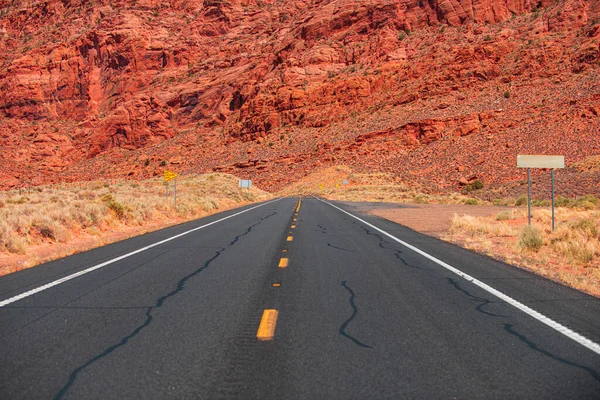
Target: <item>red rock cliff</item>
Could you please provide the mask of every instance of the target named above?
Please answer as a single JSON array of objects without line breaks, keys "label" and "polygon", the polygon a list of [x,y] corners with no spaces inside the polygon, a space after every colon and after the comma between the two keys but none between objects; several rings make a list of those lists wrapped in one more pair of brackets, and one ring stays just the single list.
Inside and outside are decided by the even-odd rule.
[{"label": "red rock cliff", "polygon": [[[246,154],[256,152],[267,161],[289,154],[312,154],[318,142],[351,141],[365,132],[389,128],[401,133],[403,124],[415,124],[430,133],[401,135],[427,144],[443,138],[449,128],[428,130],[427,120],[478,120],[460,132],[478,133],[490,128],[478,115],[502,107],[493,103],[498,96],[518,111],[520,99],[503,97],[505,92],[533,79],[560,79],[567,87],[561,101],[592,102],[599,90],[590,80],[599,67],[598,1],[568,0],[445,0],[221,1],[147,1],[83,1],[9,1],[0,6],[0,138],[5,157],[0,163],[6,181],[91,178],[96,173],[150,176],[158,169],[141,167],[122,151],[139,158],[157,160],[170,157],[172,148],[194,150],[179,157],[188,170],[202,170],[248,162]],[[269,168],[256,169],[258,162],[250,169],[270,181],[281,181],[282,172]],[[97,163],[124,164],[128,167],[91,169],[89,160],[98,158]],[[337,159],[361,163],[352,149]],[[497,130],[514,129],[516,122],[502,122]],[[584,100],[575,99],[585,86],[591,85]],[[552,118],[560,104],[544,109]],[[402,139],[405,149],[415,145],[414,141]],[[386,114],[376,121],[371,117],[375,111]],[[383,127],[385,118],[398,118]],[[520,117],[512,116],[505,119],[517,122]],[[372,164],[372,157],[365,157],[365,164]],[[463,105],[449,105],[450,99]]]}]

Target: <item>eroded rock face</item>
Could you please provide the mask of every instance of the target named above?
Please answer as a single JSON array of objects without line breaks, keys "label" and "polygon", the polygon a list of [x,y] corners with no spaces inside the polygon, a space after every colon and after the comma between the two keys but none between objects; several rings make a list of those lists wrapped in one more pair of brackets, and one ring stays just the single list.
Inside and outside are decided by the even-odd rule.
[{"label": "eroded rock face", "polygon": [[[172,1],[138,0],[135,4],[125,1],[16,1],[0,7],[0,140],[4,157],[0,161],[0,174],[21,180],[86,179],[126,171],[128,176],[149,177],[160,169],[135,163],[136,159],[158,161],[179,158],[178,166],[195,172],[241,165],[276,186],[293,179],[311,169],[342,160],[384,169],[386,163],[367,159],[397,152],[375,142],[373,151],[360,155],[356,139],[379,140],[379,135],[365,138],[365,132],[393,132],[403,150],[419,148],[449,137],[468,138],[490,133],[515,134],[524,106],[531,107],[536,85],[567,85],[574,73],[582,77],[580,85],[589,85],[598,71],[600,36],[598,2],[581,0],[322,0],[310,1],[212,0]],[[564,102],[593,103],[598,97],[598,87],[582,88],[576,84],[557,98]],[[291,153],[303,171],[272,172],[270,160],[289,159]],[[535,105],[538,118],[562,119],[561,104]],[[314,147],[324,141],[345,154],[317,153],[312,164]],[[244,160],[246,152],[261,153],[261,164]],[[485,117],[509,103],[502,119]],[[519,99],[510,91],[534,81]],[[1,187],[15,186],[15,180],[2,179]]]}]

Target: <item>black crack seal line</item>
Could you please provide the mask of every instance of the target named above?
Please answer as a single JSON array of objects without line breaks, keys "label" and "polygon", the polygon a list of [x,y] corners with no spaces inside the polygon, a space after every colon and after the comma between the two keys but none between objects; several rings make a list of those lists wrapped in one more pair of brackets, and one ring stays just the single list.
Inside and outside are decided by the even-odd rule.
[{"label": "black crack seal line", "polygon": [[348,249],[340,247],[333,245],[328,242],[327,241],[327,246],[332,248],[344,251],[353,252],[355,251]]},{"label": "black crack seal line", "polygon": [[350,292],[350,304],[353,310],[351,317],[343,323],[339,330],[339,332],[341,335],[346,337],[356,344],[362,347],[367,348],[372,348],[372,346],[367,345],[361,342],[357,339],[353,337],[346,333],[346,329],[349,324],[356,316],[358,312],[357,308],[354,301],[355,293],[346,285],[346,281],[342,281],[340,284]]},{"label": "black crack seal line", "polygon": [[484,314],[494,317],[507,317],[504,315],[497,314],[490,312],[486,311],[482,309],[485,305],[486,306],[493,303],[492,302],[484,298],[479,297],[472,294],[468,291],[464,289],[459,286],[458,282],[451,278],[447,278],[448,283],[454,287],[454,288],[463,293],[467,296],[471,298],[471,300],[481,302],[476,308],[476,310]]},{"label": "black crack seal line", "polygon": [[405,266],[419,270],[427,271],[431,271],[438,272],[433,269],[420,267],[409,263],[402,257],[402,251],[384,246],[384,243],[388,244],[380,234],[373,233],[368,229],[363,226],[359,227],[364,230],[367,235],[374,236],[379,239],[379,247],[383,249],[388,250],[394,251],[395,258],[399,260]]},{"label": "black crack seal line", "polygon": [[570,366],[574,367],[579,368],[589,373],[595,380],[600,382],[600,376],[597,371],[593,369],[573,362],[557,356],[547,351],[540,348],[533,342],[523,335],[518,333],[513,329],[514,325],[510,324],[504,324],[504,330],[510,334],[515,336],[533,350],[537,351],[550,358],[557,361]]},{"label": "black crack seal line", "polygon": [[[124,337],[116,344],[109,347],[72,371],[67,382],[58,392],[54,398],[55,400],[63,398],[76,381],[79,374],[85,369],[91,365],[109,355],[119,348],[125,345],[145,328],[150,325],[153,320],[152,312],[156,309],[161,308],[168,298],[175,296],[184,290],[186,282],[206,269],[227,249],[221,246],[214,255],[203,264],[203,266],[179,280],[174,290],[167,294],[158,298],[155,305],[148,307],[145,314],[147,319],[130,333]],[[253,228],[261,223],[265,220],[277,214],[275,211],[261,219],[256,223],[248,227],[245,232],[237,236],[229,243],[228,247],[235,245],[241,237],[249,234]]]}]

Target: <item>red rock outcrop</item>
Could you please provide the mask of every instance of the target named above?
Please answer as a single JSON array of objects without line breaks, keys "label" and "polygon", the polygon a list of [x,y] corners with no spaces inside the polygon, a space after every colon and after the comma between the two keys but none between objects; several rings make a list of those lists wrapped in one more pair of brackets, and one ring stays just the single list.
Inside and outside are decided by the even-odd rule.
[{"label": "red rock outcrop", "polygon": [[[518,151],[564,151],[576,160],[599,151],[597,142],[599,86],[597,80],[600,58],[600,2],[580,0],[319,0],[311,1],[233,0],[173,1],[139,0],[134,3],[118,0],[83,1],[19,0],[0,4],[0,188],[27,183],[123,176],[142,178],[159,173],[164,163],[184,171],[240,170],[269,187],[278,187],[323,165],[343,162],[367,169],[394,170],[400,156],[417,168],[402,171],[415,179],[431,179],[435,187],[452,187],[464,174],[457,166],[468,166],[491,183],[515,179],[516,171],[497,166]],[[477,147],[481,141],[501,146],[489,155]],[[468,143],[469,155],[456,154],[456,143]],[[562,137],[583,148],[564,147]]]}]

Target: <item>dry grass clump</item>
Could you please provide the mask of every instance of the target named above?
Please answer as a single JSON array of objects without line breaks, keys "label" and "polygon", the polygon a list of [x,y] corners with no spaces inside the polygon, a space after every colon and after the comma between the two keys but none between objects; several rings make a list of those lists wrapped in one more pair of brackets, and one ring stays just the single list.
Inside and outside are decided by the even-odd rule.
[{"label": "dry grass clump", "polygon": [[534,226],[525,225],[521,230],[519,234],[518,243],[519,247],[526,250],[534,251],[538,251],[542,246],[544,242],[543,236],[540,230]]},{"label": "dry grass clump", "polygon": [[599,226],[600,220],[596,213],[596,218],[590,217],[572,221],[567,225],[560,226],[553,235],[550,241],[550,245],[553,249],[569,259],[575,260],[583,264],[590,264],[596,257],[600,257],[600,249]]},{"label": "dry grass clump", "polygon": [[551,231],[551,211],[547,209],[534,209],[531,227],[527,225],[527,211],[523,209],[504,211],[495,216],[483,217],[476,217],[468,215],[454,215],[449,232],[445,239],[464,244],[468,247],[512,263],[524,266],[543,275],[600,297],[600,211],[562,207],[556,209],[556,229]]},{"label": "dry grass clump", "polygon": [[[600,209],[600,199],[599,199],[593,195],[588,195],[571,198],[558,195],[555,199],[555,207],[569,208],[579,210],[589,210]],[[522,195],[517,198],[503,198],[494,200],[492,204],[500,206],[527,206],[527,195]],[[537,207],[547,207],[551,206],[551,199],[532,199],[531,202],[532,206]]]},{"label": "dry grass clump", "polygon": [[169,199],[165,199],[165,187],[159,179],[137,182],[126,181],[113,184],[98,182],[91,182],[35,187],[22,194],[17,191],[0,192],[0,252],[19,254],[26,252],[29,247],[47,243],[68,243],[72,238],[85,234],[101,237],[106,230],[117,231],[122,227],[137,226],[198,218],[222,207],[265,199],[270,195],[254,187],[250,191],[238,188],[238,178],[224,174],[206,174],[178,178],[177,191],[177,207],[174,206],[172,186]]},{"label": "dry grass clump", "polygon": [[497,214],[495,218],[496,221],[503,221],[512,220],[516,218],[515,214],[513,210],[509,210],[507,211],[503,211]]},{"label": "dry grass clump", "polygon": [[516,232],[514,228],[505,223],[493,223],[486,218],[473,216],[465,214],[466,215],[459,215],[455,213],[451,220],[451,226],[450,231],[456,233],[464,233],[472,237],[479,235],[489,235],[497,237],[512,237],[516,236]]}]

